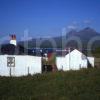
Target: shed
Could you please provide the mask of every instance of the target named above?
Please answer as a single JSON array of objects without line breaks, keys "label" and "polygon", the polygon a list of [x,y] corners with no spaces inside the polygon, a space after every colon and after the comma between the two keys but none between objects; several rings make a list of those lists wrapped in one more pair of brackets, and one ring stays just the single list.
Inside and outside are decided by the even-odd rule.
[{"label": "shed", "polygon": [[56,63],[58,70],[65,70],[63,71],[70,70],[79,70],[81,68],[88,68],[89,63],[93,68],[94,66],[94,58],[92,57],[87,57],[81,52],[76,49],[72,51],[65,55],[66,56],[60,57],[56,57]]}]

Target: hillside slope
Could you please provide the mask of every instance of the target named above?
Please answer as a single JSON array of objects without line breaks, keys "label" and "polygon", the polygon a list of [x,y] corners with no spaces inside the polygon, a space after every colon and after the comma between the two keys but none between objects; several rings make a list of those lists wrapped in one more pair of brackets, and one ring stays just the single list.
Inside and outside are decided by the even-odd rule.
[{"label": "hillside slope", "polygon": [[[28,41],[28,47],[31,48],[37,47],[39,46],[35,44],[41,44],[40,47],[43,48],[53,48],[53,47],[52,43],[49,42],[53,40],[54,42],[55,40],[56,46],[56,48],[62,48],[62,40],[63,42],[63,46],[65,44],[67,48],[68,47],[75,47],[76,49],[77,45],[77,41],[73,41],[68,42],[69,37],[70,38],[74,37],[74,36],[79,38],[80,39],[82,44],[83,44],[83,48],[86,48],[88,43],[92,38],[96,36],[99,37],[100,37],[100,34],[93,29],[89,27],[87,27],[79,31],[73,30],[69,32],[64,35],[56,37],[48,38],[43,38],[35,39],[35,38],[31,40],[22,42],[19,42],[20,45],[24,45],[24,42],[26,45]],[[100,41],[95,41],[95,43],[96,45],[93,44],[93,48],[98,47],[100,47]],[[67,42],[69,43],[67,44],[66,45]]]},{"label": "hillside slope", "polygon": [[100,70],[98,69],[83,69],[79,71],[57,72],[55,73],[50,73],[38,75],[33,76],[21,77],[20,78],[14,77],[9,78],[5,77],[0,77],[0,100],[90,100],[100,100]]}]

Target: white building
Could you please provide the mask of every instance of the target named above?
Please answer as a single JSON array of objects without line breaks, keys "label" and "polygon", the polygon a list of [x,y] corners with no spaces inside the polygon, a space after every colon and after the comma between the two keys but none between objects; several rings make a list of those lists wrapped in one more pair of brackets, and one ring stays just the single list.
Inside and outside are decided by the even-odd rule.
[{"label": "white building", "polygon": [[70,70],[79,70],[81,68],[88,68],[88,65],[92,65],[90,66],[94,67],[94,58],[92,57],[87,57],[82,53],[79,51],[75,49],[76,50],[74,50],[63,57],[56,57],[56,63],[58,70],[65,70],[63,71]]},{"label": "white building", "polygon": [[22,76],[30,74],[32,75],[38,73],[42,73],[42,72],[41,57],[32,56],[24,55],[0,55],[0,76]]},{"label": "white building", "polygon": [[[42,73],[43,66],[42,65],[42,59],[41,57],[28,55],[27,52],[25,54],[24,50],[26,50],[26,49],[18,45],[17,44],[16,37],[15,35],[11,35],[11,37],[10,44],[9,44],[2,46],[0,54],[1,54],[0,57],[0,76],[25,76],[29,74],[33,75],[34,74],[38,73]],[[56,57],[56,65],[59,71],[60,70],[65,70],[63,71],[70,70],[79,70],[81,68],[87,68],[89,63],[93,68],[94,66],[94,58],[92,57],[87,57],[82,53],[79,51],[75,49],[76,50],[74,50],[68,54],[63,57]]]},{"label": "white building", "polygon": [[42,63],[41,59],[42,61],[41,57],[28,55],[28,52],[24,52],[27,50],[25,48],[19,45],[17,45],[16,35],[11,35],[10,38],[10,44],[6,44],[1,47],[0,56],[0,76],[24,76],[30,74],[32,75],[38,73],[42,73],[42,65],[41,61]]}]

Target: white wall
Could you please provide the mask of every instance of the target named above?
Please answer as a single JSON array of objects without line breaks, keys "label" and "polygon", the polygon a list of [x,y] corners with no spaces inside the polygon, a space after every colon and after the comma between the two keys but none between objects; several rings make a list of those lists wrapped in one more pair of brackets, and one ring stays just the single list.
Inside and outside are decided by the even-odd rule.
[{"label": "white wall", "polygon": [[81,68],[87,68],[87,59],[85,55],[79,51],[75,49],[76,50],[73,50],[70,54],[69,53],[66,57],[70,59],[70,63],[69,61],[70,65],[70,68],[69,69],[75,70],[79,70]]},{"label": "white wall", "polygon": [[10,67],[7,66],[7,57],[15,57],[15,67],[11,67],[11,75],[14,76],[19,76],[28,75],[28,70],[29,68],[29,73],[32,75],[37,73],[41,73],[42,71],[41,65],[42,67],[41,62],[41,57],[32,56],[24,55],[23,56],[19,55],[0,55],[0,75],[3,76],[10,76]]},{"label": "white wall", "polygon": [[65,59],[65,57],[56,57],[56,63],[58,70],[69,70],[68,63],[65,62],[68,62],[68,59]]},{"label": "white wall", "polygon": [[88,60],[92,67],[94,67],[94,57],[87,57]]},{"label": "white wall", "polygon": [[[76,50],[74,50],[68,54],[64,57],[58,57],[56,58],[56,62],[58,70],[62,68],[63,69],[62,70],[66,71],[67,70],[72,70],[70,69],[75,70],[79,70],[81,68],[87,68],[88,66],[87,58],[84,54],[79,51],[75,49]],[[93,62],[92,58],[91,61],[90,59],[91,63]],[[64,67],[62,67],[62,66],[63,66]]]}]

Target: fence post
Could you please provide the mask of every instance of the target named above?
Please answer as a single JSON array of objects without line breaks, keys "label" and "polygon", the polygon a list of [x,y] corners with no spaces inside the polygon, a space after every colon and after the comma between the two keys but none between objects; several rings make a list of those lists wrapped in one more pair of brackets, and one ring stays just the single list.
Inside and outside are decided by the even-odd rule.
[{"label": "fence post", "polygon": [[10,72],[9,70],[10,78],[12,76],[11,73],[11,66],[10,68]]},{"label": "fence post", "polygon": [[29,74],[29,66],[28,68],[28,76]]}]

